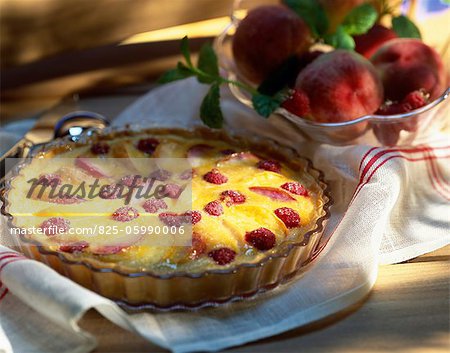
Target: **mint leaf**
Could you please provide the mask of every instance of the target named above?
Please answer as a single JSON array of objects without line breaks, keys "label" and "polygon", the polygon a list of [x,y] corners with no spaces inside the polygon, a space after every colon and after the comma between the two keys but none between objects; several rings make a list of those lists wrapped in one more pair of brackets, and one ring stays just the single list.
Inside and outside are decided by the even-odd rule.
[{"label": "mint leaf", "polygon": [[358,35],[366,33],[369,29],[373,27],[378,17],[378,14],[375,8],[371,5],[366,3],[359,6],[351,10],[349,14],[345,18],[342,24],[342,26],[345,32],[350,35]]},{"label": "mint leaf", "polygon": [[[201,48],[199,54],[197,68],[202,71],[208,75],[206,75],[202,75],[198,77],[199,82],[204,83],[212,83],[216,81],[219,76],[219,72],[217,56],[213,48],[209,43],[205,43]],[[206,76],[209,75],[210,77]]]},{"label": "mint leaf", "polygon": [[327,32],[329,25],[328,19],[326,14],[324,10],[317,0],[283,0],[284,5],[285,4],[294,11],[306,22],[312,33],[315,37],[319,37],[323,35]]},{"label": "mint leaf", "polygon": [[325,43],[330,45],[336,48],[337,49],[342,49],[353,50],[355,47],[355,43],[353,38],[347,33],[345,31],[342,26],[338,26],[335,33],[327,35],[324,36],[324,39]]},{"label": "mint leaf", "polygon": [[407,17],[403,15],[399,15],[401,16],[395,17],[392,20],[392,27],[396,34],[401,38],[414,38],[421,39],[421,35],[420,31],[414,23]]},{"label": "mint leaf", "polygon": [[252,103],[254,108],[258,114],[266,118],[267,118],[281,105],[282,101],[281,96],[270,96],[262,94],[257,94],[252,96]]},{"label": "mint leaf", "polygon": [[157,82],[162,84],[171,82],[184,79],[194,75],[194,74],[190,69],[180,62],[179,62],[176,69],[169,70],[166,72],[159,78]]},{"label": "mint leaf", "polygon": [[204,98],[201,104],[200,111],[200,115],[201,119],[208,127],[213,128],[221,128],[223,123],[223,115],[220,106],[220,94],[219,85],[215,82],[210,88],[207,94]]},{"label": "mint leaf", "polygon": [[181,51],[189,67],[192,67],[192,64],[190,56],[189,41],[187,36],[186,36],[182,38],[181,43]]}]

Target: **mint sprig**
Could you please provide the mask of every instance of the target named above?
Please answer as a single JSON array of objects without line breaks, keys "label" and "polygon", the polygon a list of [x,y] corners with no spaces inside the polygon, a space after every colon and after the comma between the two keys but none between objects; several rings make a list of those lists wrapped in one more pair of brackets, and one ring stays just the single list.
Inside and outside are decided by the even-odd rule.
[{"label": "mint sprig", "polygon": [[360,35],[366,33],[369,29],[373,27],[378,18],[378,14],[376,10],[372,5],[366,3],[356,7],[350,11],[344,19],[342,26],[343,30],[350,35]]},{"label": "mint sprig", "polygon": [[204,98],[201,104],[200,111],[200,117],[203,122],[208,126],[212,128],[220,128],[223,123],[223,115],[222,111],[220,107],[220,89],[218,83],[213,83],[210,88],[207,94]]},{"label": "mint sprig", "polygon": [[378,18],[378,14],[376,10],[372,5],[366,3],[352,9],[347,15],[341,25],[339,25],[334,33],[324,35],[324,42],[338,49],[354,50],[355,46],[355,42],[352,36],[366,33],[374,25]]},{"label": "mint sprig", "polygon": [[198,78],[201,83],[213,83],[217,81],[216,77],[219,77],[219,73],[218,62],[216,54],[213,48],[209,45],[203,45],[200,50],[199,55],[198,62],[197,66],[200,71],[207,73],[210,77],[205,77],[199,76]]},{"label": "mint sprig", "polygon": [[335,32],[331,34],[328,34],[324,36],[324,41],[325,43],[330,45],[337,49],[341,49],[352,50],[355,48],[355,42],[352,36],[346,32],[343,26],[338,26]]},{"label": "mint sprig", "polygon": [[273,96],[269,96],[264,94],[256,94],[252,96],[252,102],[253,106],[258,113],[262,116],[267,118],[280,106],[283,101],[287,99],[288,93],[284,89]]},{"label": "mint sprig", "polygon": [[259,92],[251,86],[239,81],[230,80],[220,76],[217,56],[213,48],[209,43],[205,43],[200,50],[197,65],[194,66],[191,56],[188,37],[186,35],[181,42],[181,49],[185,62],[178,62],[177,67],[164,73],[157,82],[162,83],[166,83],[184,79],[190,77],[195,77],[201,83],[210,85],[210,89],[202,101],[200,109],[200,117],[204,124],[212,128],[220,128],[223,124],[223,114],[220,104],[220,86],[223,84],[231,84],[237,86],[251,94],[254,108],[258,114],[264,117],[268,117],[279,107],[283,100],[283,95],[277,93],[271,96]]},{"label": "mint sprig", "polygon": [[416,25],[407,17],[403,15],[399,15],[401,16],[393,17],[392,20],[392,27],[397,36],[401,38],[414,38],[421,39],[421,35],[420,31]]}]

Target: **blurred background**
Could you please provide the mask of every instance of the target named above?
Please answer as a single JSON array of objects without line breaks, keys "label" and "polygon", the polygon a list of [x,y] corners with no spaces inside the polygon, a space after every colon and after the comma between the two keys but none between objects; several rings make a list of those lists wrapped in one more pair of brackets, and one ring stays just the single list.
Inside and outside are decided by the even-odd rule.
[{"label": "blurred background", "polygon": [[[211,41],[228,24],[234,0],[0,0],[0,31],[1,105],[0,116],[2,124],[17,118],[29,116],[56,103],[63,97],[76,93],[95,95],[105,93],[114,94],[116,88],[132,85],[138,87],[152,82],[165,70],[174,65],[179,58],[179,39],[188,33],[193,51],[199,48],[204,41]],[[419,21],[424,40],[430,44],[442,47],[448,43],[450,23],[449,12],[442,12],[447,6],[444,0],[426,0],[410,1],[388,0],[400,9],[414,15]],[[276,0],[240,0],[240,6],[251,7],[257,4],[276,3]]]}]

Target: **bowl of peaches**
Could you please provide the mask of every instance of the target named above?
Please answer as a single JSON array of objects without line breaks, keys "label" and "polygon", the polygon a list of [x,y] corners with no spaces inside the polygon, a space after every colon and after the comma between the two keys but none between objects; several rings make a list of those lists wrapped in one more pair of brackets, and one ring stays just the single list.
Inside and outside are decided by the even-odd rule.
[{"label": "bowl of peaches", "polygon": [[248,7],[247,1],[237,1],[229,25],[215,40],[213,47],[233,95],[241,102],[267,117],[274,114],[285,119],[306,138],[319,142],[340,145],[364,143],[386,146],[419,144],[426,141],[429,137],[445,128],[449,107],[449,78],[444,58],[445,53],[439,52],[421,39],[420,31],[412,20],[397,8],[391,7],[389,1],[375,0],[368,1],[358,0],[337,1],[323,0],[281,0]]}]

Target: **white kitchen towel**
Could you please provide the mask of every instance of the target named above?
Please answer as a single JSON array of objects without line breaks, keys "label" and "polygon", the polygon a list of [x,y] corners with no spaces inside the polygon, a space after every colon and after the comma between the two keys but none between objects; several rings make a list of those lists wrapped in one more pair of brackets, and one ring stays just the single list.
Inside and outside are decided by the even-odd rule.
[{"label": "white kitchen towel", "polygon": [[[368,293],[376,280],[378,265],[399,262],[434,250],[450,243],[450,163],[450,145],[448,132],[436,137],[428,145],[400,148],[383,148],[359,145],[343,147],[316,144],[304,140],[292,126],[282,119],[275,117],[265,120],[237,102],[224,89],[222,103],[226,119],[227,129],[274,139],[297,150],[312,159],[316,167],[323,170],[330,185],[335,204],[324,237],[329,240],[320,255],[302,278],[275,290],[252,299],[203,310],[184,312],[126,314],[109,300],[87,290],[56,273],[45,265],[23,258],[0,244],[0,352],[81,352],[89,352],[95,345],[95,339],[77,327],[77,321],[89,308],[95,308],[104,316],[122,327],[134,332],[159,345],[175,352],[214,351],[256,340],[283,332],[319,319],[343,309],[360,299]],[[117,117],[115,125],[138,122],[147,126],[190,126],[198,124],[198,107],[207,88],[199,84],[193,78],[167,85],[149,92]],[[449,102],[442,113],[448,116]]]}]

